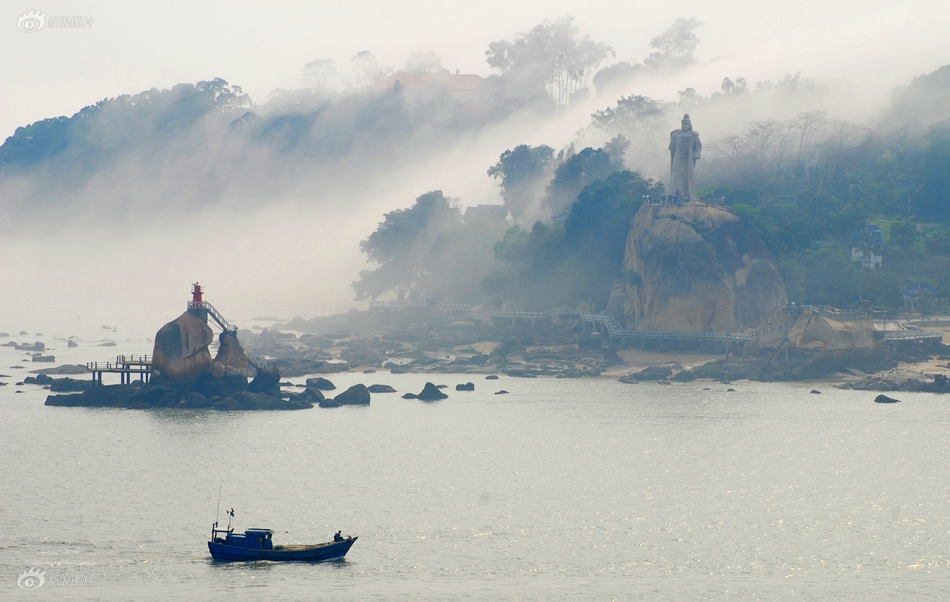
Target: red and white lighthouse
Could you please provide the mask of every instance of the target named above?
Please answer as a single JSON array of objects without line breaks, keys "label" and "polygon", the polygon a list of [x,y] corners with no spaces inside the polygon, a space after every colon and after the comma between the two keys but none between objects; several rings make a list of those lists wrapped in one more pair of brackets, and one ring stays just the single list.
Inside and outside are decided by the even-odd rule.
[{"label": "red and white lighthouse", "polygon": [[190,309],[202,309],[203,307],[202,292],[201,285],[197,282],[192,285],[192,290],[193,298],[189,305]]}]

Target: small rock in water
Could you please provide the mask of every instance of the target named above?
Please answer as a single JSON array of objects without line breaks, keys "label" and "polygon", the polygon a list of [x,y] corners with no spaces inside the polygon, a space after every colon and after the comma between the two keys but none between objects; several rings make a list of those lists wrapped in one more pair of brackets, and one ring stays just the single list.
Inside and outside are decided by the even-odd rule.
[{"label": "small rock in water", "polygon": [[369,405],[371,400],[371,396],[366,386],[362,384],[357,384],[352,386],[343,392],[336,396],[335,401],[342,405]]},{"label": "small rock in water", "polygon": [[703,390],[705,391],[707,391],[712,390],[708,387],[704,387]]},{"label": "small rock in water", "polygon": [[443,389],[447,388],[447,385],[443,384],[439,384],[441,385],[437,385],[435,386],[439,389]]},{"label": "small rock in water", "polygon": [[449,397],[441,391],[439,387],[428,381],[421,392],[417,396],[418,399],[425,401],[444,399]]},{"label": "small rock in water", "polygon": [[495,393],[495,395],[497,395],[508,394],[509,392],[505,390],[501,390]]},{"label": "small rock in water", "polygon": [[468,382],[468,383],[456,385],[456,391],[474,391],[475,389],[474,383]]},{"label": "small rock in water", "polygon": [[18,336],[24,336],[28,335],[28,332],[21,330]]},{"label": "small rock in water", "polygon": [[881,394],[874,398],[874,403],[900,403],[900,400],[886,396],[886,395]]},{"label": "small rock in water", "polygon": [[363,370],[364,375],[365,374],[371,374],[376,372],[376,370],[372,369],[367,369]]},{"label": "small rock in water", "polygon": [[369,393],[393,393],[397,392],[394,388],[388,385],[380,384],[375,384],[368,387]]},{"label": "small rock in water", "polygon": [[810,393],[813,394],[821,394],[821,391],[817,390],[811,390]]},{"label": "small rock in water", "polygon": [[308,378],[306,381],[306,387],[321,390],[335,390],[336,388],[332,382],[325,378],[321,377],[315,378]]},{"label": "small rock in water", "polygon": [[728,392],[735,392],[735,389],[733,388],[729,388],[725,391]]},{"label": "small rock in water", "polygon": [[485,380],[497,380],[500,378],[496,375],[489,375],[485,377]]},{"label": "small rock in water", "polygon": [[417,395],[413,393],[408,392],[401,396],[402,399],[418,399]]},{"label": "small rock in water", "polygon": [[69,340],[67,343],[67,346],[71,348],[76,347],[78,347],[78,343],[74,342],[76,341]]}]

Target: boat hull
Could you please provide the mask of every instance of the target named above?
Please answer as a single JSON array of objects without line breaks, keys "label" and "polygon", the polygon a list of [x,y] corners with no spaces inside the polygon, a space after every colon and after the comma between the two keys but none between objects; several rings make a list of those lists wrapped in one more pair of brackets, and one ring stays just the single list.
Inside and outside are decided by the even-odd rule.
[{"label": "boat hull", "polygon": [[208,545],[210,553],[215,560],[236,561],[252,561],[256,560],[279,561],[318,561],[342,559],[358,538],[354,537],[340,542],[331,542],[309,546],[279,546],[269,550],[238,547],[209,541]]}]

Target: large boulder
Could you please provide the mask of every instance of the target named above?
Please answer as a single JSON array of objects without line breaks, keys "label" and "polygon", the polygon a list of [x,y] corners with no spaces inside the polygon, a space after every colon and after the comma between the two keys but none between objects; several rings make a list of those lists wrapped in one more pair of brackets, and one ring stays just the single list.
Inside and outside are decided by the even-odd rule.
[{"label": "large boulder", "polygon": [[447,398],[449,396],[442,392],[437,386],[430,382],[427,382],[421,392],[416,397],[421,400],[426,401],[438,400]]},{"label": "large boulder", "polygon": [[289,400],[293,402],[308,402],[312,404],[318,404],[324,401],[325,397],[319,390],[307,388],[304,391],[298,394],[291,394]]},{"label": "large boulder", "polygon": [[352,386],[335,397],[335,401],[341,405],[369,405],[371,397],[370,393],[365,385],[361,384]]},{"label": "large boulder", "polygon": [[624,269],[629,275],[624,315],[627,328],[650,331],[741,332],[781,322],[787,298],[784,285],[770,253],[760,238],[742,219],[725,208],[696,203],[681,205],[643,205],[632,220],[624,257]]},{"label": "large boulder", "polygon": [[868,320],[848,320],[840,321],[818,315],[806,308],[787,334],[788,342],[792,347],[804,349],[812,349],[822,351],[835,351],[872,348],[880,344],[875,340],[873,324]]},{"label": "large boulder", "polygon": [[306,381],[306,387],[309,388],[319,390],[335,390],[336,386],[332,382],[325,378],[321,377],[317,377],[315,378],[308,378]]},{"label": "large boulder", "polygon": [[219,336],[219,347],[212,364],[212,371],[216,377],[220,378],[226,374],[237,374],[242,373],[246,378],[249,368],[249,360],[235,333],[227,332],[222,332]]},{"label": "large boulder", "polygon": [[279,387],[280,377],[280,372],[276,366],[271,365],[259,371],[251,383],[248,384],[247,390],[252,393],[264,393],[278,398],[282,395]]},{"label": "large boulder", "polygon": [[156,335],[153,351],[153,380],[163,385],[189,384],[197,381],[200,375],[210,371],[212,364],[212,358],[208,347],[213,340],[213,333],[204,320],[191,312],[187,311],[175,320],[163,326]]}]

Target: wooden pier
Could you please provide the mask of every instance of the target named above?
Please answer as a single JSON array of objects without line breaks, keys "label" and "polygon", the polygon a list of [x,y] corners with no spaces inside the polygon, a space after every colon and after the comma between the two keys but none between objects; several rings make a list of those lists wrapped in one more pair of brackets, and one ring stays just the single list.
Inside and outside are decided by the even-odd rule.
[{"label": "wooden pier", "polygon": [[133,381],[132,374],[136,375],[145,383],[149,383],[152,372],[152,364],[151,357],[147,355],[138,356],[132,355],[121,355],[116,357],[115,362],[87,362],[86,367],[92,374],[93,383],[101,387],[103,373],[118,373],[120,377],[120,384],[129,384]]}]

